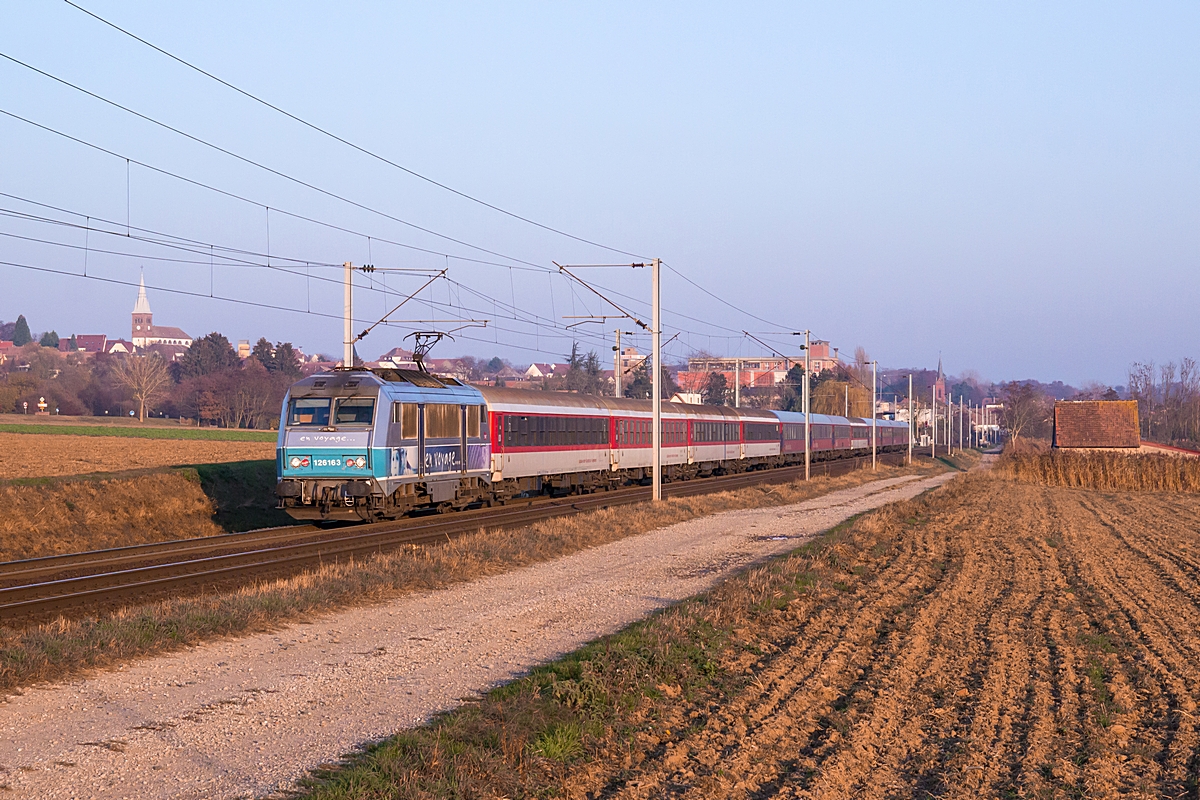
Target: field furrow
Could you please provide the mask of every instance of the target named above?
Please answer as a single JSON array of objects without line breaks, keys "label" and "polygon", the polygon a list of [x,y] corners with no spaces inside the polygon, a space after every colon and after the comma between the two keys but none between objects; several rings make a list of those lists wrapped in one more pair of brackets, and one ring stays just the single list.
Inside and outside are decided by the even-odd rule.
[{"label": "field furrow", "polygon": [[981,474],[939,491],[941,498],[862,520],[846,538],[804,561],[794,556],[787,567],[805,573],[812,586],[781,608],[761,613],[748,609],[722,655],[722,669],[743,676],[734,689],[706,699],[703,716],[672,709],[681,730],[640,749],[630,766],[604,779],[604,797],[846,798],[931,797],[1117,797],[1194,796],[1200,734],[1193,715],[1200,681],[1200,532],[1196,521],[1200,498],[1172,495],[1118,495],[1023,485]]}]

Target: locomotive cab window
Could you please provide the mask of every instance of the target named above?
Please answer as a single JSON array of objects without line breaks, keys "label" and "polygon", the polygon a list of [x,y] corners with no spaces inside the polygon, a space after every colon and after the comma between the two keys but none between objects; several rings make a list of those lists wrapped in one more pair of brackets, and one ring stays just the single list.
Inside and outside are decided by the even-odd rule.
[{"label": "locomotive cab window", "polygon": [[335,416],[335,425],[370,425],[373,421],[375,398],[344,398],[337,401]]},{"label": "locomotive cab window", "polygon": [[327,398],[298,398],[291,400],[288,417],[288,426],[327,426],[329,422],[331,400]]}]

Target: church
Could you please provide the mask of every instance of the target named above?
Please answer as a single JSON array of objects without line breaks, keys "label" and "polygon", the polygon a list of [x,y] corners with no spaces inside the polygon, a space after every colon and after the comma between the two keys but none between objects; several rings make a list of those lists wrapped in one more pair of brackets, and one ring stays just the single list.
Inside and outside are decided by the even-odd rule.
[{"label": "church", "polygon": [[154,326],[152,322],[152,314],[146,293],[143,276],[139,282],[139,291],[132,317],[131,342],[136,349],[144,349],[154,345],[167,345],[189,347],[193,339],[185,332],[179,328],[166,326]]}]

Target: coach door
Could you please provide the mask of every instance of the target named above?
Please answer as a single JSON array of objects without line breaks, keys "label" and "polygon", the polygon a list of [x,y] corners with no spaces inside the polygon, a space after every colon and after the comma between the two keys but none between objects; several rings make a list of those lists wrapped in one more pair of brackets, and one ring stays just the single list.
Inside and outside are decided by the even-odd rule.
[{"label": "coach door", "polygon": [[611,434],[612,440],[612,444],[609,449],[610,455],[610,468],[613,472],[619,469],[621,460],[620,455],[621,449],[624,445],[626,434],[626,421],[621,419],[610,419],[613,427]]}]

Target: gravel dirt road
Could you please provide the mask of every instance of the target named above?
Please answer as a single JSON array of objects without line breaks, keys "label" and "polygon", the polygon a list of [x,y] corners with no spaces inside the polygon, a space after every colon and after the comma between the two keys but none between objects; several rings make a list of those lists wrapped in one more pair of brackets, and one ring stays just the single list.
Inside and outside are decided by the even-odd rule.
[{"label": "gravel dirt road", "polygon": [[750,563],[792,549],[801,542],[851,516],[892,501],[909,498],[950,478],[946,474],[924,479],[898,478],[870,483],[791,506],[732,512],[686,522],[545,563],[447,589],[409,596],[377,606],[350,610],[309,624],[289,626],[277,633],[206,645],[184,653],[140,663],[82,681],[35,688],[0,705],[0,784],[18,798],[190,798],[265,797],[284,791],[308,769],[333,761],[361,744],[420,722],[468,697],[676,601],[706,589]]}]

